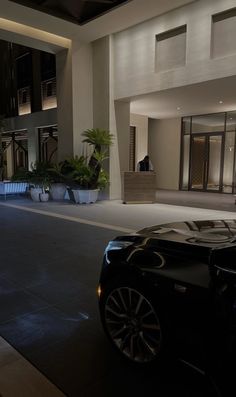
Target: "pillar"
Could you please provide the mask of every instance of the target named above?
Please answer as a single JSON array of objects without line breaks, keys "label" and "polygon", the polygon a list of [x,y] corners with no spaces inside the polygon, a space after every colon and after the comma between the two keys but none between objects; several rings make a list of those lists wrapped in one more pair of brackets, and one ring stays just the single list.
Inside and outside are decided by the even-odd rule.
[{"label": "pillar", "polygon": [[56,54],[56,65],[57,87],[57,112],[58,134],[58,161],[64,160],[64,159],[73,155],[73,113],[72,90],[72,65],[71,48],[67,50],[63,50]]},{"label": "pillar", "polygon": [[108,129],[113,135],[113,144],[110,148],[109,161],[105,168],[109,173],[109,189],[105,198],[116,199],[120,199],[122,187],[121,181],[123,171],[128,171],[129,167],[129,150],[130,106],[129,102],[120,102],[114,100],[113,76],[113,36],[108,36],[93,42],[93,122],[95,128],[99,128]]},{"label": "pillar", "polygon": [[59,161],[74,155],[81,155],[83,151],[82,139],[82,132],[87,129],[93,127],[92,87],[92,48],[90,44],[81,43],[74,39],[70,49],[59,52],[56,56],[57,80],[57,98],[58,138],[58,155]]},{"label": "pillar", "polygon": [[73,111],[73,145],[74,155],[79,155],[84,154],[84,144],[82,144],[83,137],[82,134],[87,129],[93,128],[93,83],[92,66],[93,62],[92,55],[92,44],[81,43],[77,41],[72,41],[72,89]]}]

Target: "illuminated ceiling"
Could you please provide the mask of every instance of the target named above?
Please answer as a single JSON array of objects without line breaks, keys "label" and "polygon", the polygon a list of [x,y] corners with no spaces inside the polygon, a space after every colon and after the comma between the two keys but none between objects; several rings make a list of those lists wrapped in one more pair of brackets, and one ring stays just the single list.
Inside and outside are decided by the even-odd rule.
[{"label": "illuminated ceiling", "polygon": [[189,115],[194,115],[209,114],[236,110],[236,97],[235,93],[236,81],[236,76],[232,76],[223,78],[186,86],[179,87],[134,97],[129,99],[131,103],[131,113],[145,115],[151,118],[163,119],[168,118],[177,118]]},{"label": "illuminated ceiling", "polygon": [[84,24],[98,17],[127,2],[132,0],[65,0],[9,0],[14,2],[46,13],[69,21],[80,25]]}]

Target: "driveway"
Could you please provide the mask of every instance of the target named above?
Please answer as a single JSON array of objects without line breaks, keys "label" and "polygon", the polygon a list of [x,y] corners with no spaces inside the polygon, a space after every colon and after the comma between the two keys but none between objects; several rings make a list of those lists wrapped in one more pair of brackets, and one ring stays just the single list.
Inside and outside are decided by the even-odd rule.
[{"label": "driveway", "polygon": [[168,363],[161,370],[157,368],[145,370],[141,368],[133,368],[114,352],[103,333],[99,319],[96,291],[104,248],[109,240],[118,234],[156,223],[173,220],[210,217],[234,217],[234,213],[209,212],[209,210],[196,210],[179,207],[159,205],[147,206],[123,206],[118,203],[98,203],[93,206],[77,206],[69,204],[56,204],[52,203],[37,205],[25,200],[10,200],[6,203],[0,203],[1,247],[0,276],[0,335],[15,348],[66,395],[70,397],[88,397],[92,396],[115,397],[122,394],[136,396],[211,396],[204,378],[181,363]]}]

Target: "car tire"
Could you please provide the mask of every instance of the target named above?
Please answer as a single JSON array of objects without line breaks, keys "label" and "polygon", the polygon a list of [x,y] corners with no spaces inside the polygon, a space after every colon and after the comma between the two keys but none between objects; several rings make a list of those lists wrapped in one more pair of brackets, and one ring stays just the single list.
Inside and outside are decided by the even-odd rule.
[{"label": "car tire", "polygon": [[142,365],[149,364],[162,358],[162,353],[164,344],[163,337],[163,325],[158,310],[153,302],[152,294],[138,284],[133,281],[127,282],[118,281],[110,283],[103,291],[100,302],[100,309],[101,317],[104,329],[113,346],[126,358],[131,362]]}]

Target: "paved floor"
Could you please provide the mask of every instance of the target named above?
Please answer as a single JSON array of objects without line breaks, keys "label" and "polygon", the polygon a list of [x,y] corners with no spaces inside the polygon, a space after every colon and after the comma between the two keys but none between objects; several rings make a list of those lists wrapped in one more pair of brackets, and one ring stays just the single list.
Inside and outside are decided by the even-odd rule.
[{"label": "paved floor", "polygon": [[[109,239],[119,234],[139,229],[151,224],[168,222],[173,220],[215,218],[235,218],[235,212],[215,211],[203,209],[160,204],[146,205],[123,205],[120,201],[108,202],[99,202],[93,205],[73,205],[69,203],[36,203],[23,199],[10,199],[5,202],[0,201],[1,249],[0,272],[0,335],[26,359],[42,373],[35,370],[37,380],[43,386],[39,387],[33,376],[28,373],[28,382],[31,386],[27,390],[20,387],[21,372],[19,368],[7,366],[7,359],[0,361],[0,394],[5,397],[16,397],[15,392],[9,387],[16,378],[15,386],[18,391],[17,396],[31,397],[35,395],[47,397],[61,396],[61,391],[70,397],[89,397],[94,396],[115,397],[125,393],[140,396],[166,396],[179,395],[188,397],[210,395],[204,379],[179,364],[160,371],[135,370],[114,353],[102,332],[97,307],[96,288],[100,270],[103,250]],[[57,388],[41,378],[41,374],[45,375]],[[38,394],[32,392],[34,386],[38,390]]]},{"label": "paved floor", "polygon": [[201,193],[203,192],[185,191],[177,191],[159,190],[157,193],[157,201],[160,203],[175,205],[179,205],[183,206],[201,208],[218,210],[229,211],[235,212],[236,210],[235,200],[235,196],[231,194],[224,194],[212,192],[207,192]]}]

